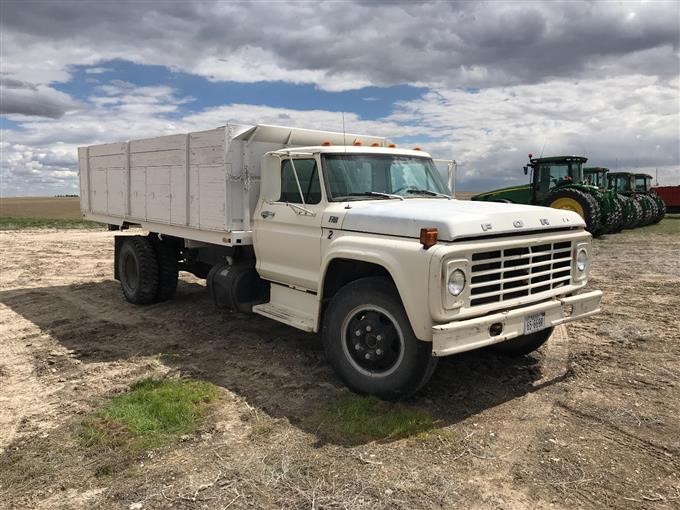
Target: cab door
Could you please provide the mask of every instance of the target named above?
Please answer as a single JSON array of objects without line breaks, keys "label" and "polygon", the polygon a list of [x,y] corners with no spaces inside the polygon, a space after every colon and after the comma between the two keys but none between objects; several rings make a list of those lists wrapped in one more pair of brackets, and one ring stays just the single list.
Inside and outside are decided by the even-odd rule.
[{"label": "cab door", "polygon": [[[261,277],[265,279],[317,292],[320,276],[321,254],[322,219],[325,203],[323,196],[318,162],[313,156],[282,159],[277,169],[271,167],[267,170],[279,172],[280,187],[276,197],[262,197],[254,219],[254,245],[257,261],[257,270]],[[277,179],[276,175],[265,175],[264,179]]]}]

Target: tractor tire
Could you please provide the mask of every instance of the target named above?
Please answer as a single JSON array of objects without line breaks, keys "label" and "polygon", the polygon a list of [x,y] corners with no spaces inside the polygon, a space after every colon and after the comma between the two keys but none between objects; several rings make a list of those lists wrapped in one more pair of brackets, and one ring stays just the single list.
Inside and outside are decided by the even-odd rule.
[{"label": "tractor tire", "polygon": [[635,212],[630,198],[622,194],[616,193],[616,201],[620,204],[622,211],[622,229],[629,229],[633,228],[635,217]]},{"label": "tractor tire", "polygon": [[612,208],[606,216],[604,223],[604,233],[608,234],[620,232],[623,228],[623,211],[621,205],[615,198],[612,202]]},{"label": "tractor tire", "polygon": [[644,218],[644,214],[642,206],[638,199],[635,197],[629,197],[630,201],[631,199],[633,213],[632,224],[631,228],[637,228],[642,226],[642,222]]},{"label": "tractor tire", "polygon": [[557,190],[548,197],[546,205],[553,208],[569,210],[577,213],[583,218],[586,223],[586,229],[594,235],[599,235],[602,229],[601,222],[601,209],[595,198],[589,194],[574,188],[565,187]]},{"label": "tractor tire", "polygon": [[642,216],[641,220],[639,224],[640,227],[646,226],[650,224],[653,218],[653,211],[651,207],[647,195],[636,195],[636,199],[637,199],[642,209]]},{"label": "tractor tire", "polygon": [[651,211],[652,211],[652,215],[649,221],[648,225],[651,225],[656,223],[657,222],[656,218],[658,217],[659,213],[659,209],[656,201],[652,195],[646,195],[647,200],[650,205]]},{"label": "tractor tire", "polygon": [[395,400],[410,396],[427,383],[434,371],[438,358],[432,356],[432,343],[421,341],[414,334],[396,289],[392,283],[385,278],[367,277],[349,283],[332,298],[325,313],[322,337],[326,357],[340,379],[355,393],[374,395],[382,399]]},{"label": "tractor tire", "polygon": [[656,203],[658,209],[658,213],[653,223],[655,224],[660,222],[665,216],[666,212],[666,207],[665,203],[662,198],[657,195],[654,195],[653,197]]},{"label": "tractor tire", "polygon": [[122,243],[118,257],[118,273],[123,293],[128,302],[139,305],[144,305],[156,302],[159,283],[159,269],[155,250],[149,237],[141,236],[128,236]]},{"label": "tractor tire", "polygon": [[171,299],[177,290],[179,265],[178,263],[179,251],[175,243],[170,239],[160,239],[156,234],[150,234],[150,238],[154,247],[158,263],[159,282],[156,296],[156,300],[160,302]]}]

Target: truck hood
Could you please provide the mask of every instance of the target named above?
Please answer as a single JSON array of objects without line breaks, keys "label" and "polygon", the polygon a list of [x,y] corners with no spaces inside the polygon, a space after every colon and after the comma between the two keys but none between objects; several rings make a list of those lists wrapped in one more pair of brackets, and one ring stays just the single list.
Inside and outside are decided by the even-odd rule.
[{"label": "truck hood", "polygon": [[[437,228],[439,240],[452,241],[462,238],[488,236],[534,230],[548,230],[569,227],[585,227],[585,223],[579,215],[571,211],[534,206],[488,202],[479,202],[439,199],[414,199],[405,200],[355,201],[349,203],[349,209],[345,208],[338,210],[342,219],[341,223],[332,213],[324,219],[324,226],[338,229],[338,222],[343,230],[417,238],[421,228]],[[330,220],[331,224],[326,225],[328,218],[335,218]]]}]

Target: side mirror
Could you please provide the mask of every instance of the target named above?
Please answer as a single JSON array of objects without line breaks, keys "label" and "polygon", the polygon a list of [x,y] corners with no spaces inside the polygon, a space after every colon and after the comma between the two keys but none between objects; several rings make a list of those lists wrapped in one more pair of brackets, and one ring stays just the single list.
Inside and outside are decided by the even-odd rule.
[{"label": "side mirror", "polygon": [[525,165],[523,168],[525,176],[526,175],[528,174],[528,166]]}]

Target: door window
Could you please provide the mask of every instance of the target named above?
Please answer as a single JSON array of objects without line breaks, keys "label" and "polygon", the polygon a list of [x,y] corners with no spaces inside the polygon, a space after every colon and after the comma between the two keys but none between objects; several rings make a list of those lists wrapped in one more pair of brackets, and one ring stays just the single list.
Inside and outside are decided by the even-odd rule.
[{"label": "door window", "polygon": [[321,200],[321,190],[317,165],[315,159],[295,159],[293,162],[289,159],[282,162],[281,171],[281,191],[278,202],[284,202],[302,204],[304,199],[304,204],[318,204]]}]

